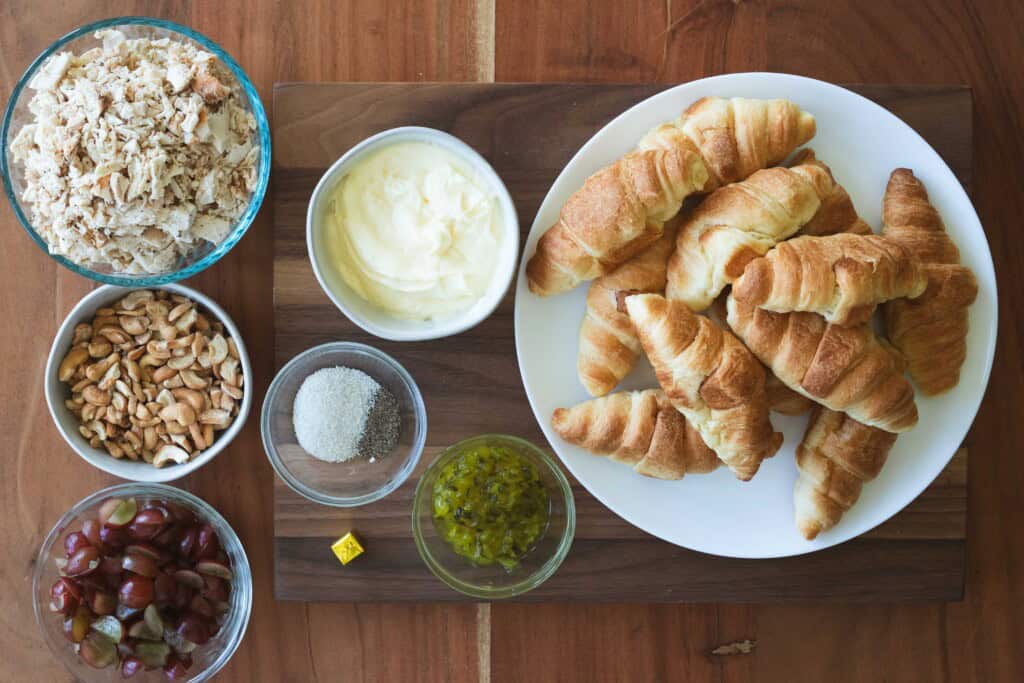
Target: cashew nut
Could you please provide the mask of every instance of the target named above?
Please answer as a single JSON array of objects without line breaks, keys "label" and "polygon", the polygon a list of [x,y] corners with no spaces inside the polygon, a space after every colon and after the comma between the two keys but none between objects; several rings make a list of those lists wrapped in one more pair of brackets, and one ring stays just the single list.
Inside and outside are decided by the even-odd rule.
[{"label": "cashew nut", "polygon": [[186,451],[178,446],[169,444],[165,444],[158,449],[154,454],[152,464],[159,468],[171,463],[184,464],[188,462],[190,456]]}]

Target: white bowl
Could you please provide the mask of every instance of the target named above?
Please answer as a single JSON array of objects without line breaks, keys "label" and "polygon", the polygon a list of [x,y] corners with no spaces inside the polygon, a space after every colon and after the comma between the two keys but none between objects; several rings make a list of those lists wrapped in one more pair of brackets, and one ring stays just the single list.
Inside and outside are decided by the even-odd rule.
[{"label": "white bowl", "polygon": [[58,429],[65,440],[78,455],[97,468],[124,479],[141,482],[156,483],[168,482],[190,474],[210,461],[228,445],[242,428],[251,408],[253,389],[253,375],[248,355],[239,330],[225,311],[210,298],[191,288],[176,284],[166,284],[145,289],[163,290],[188,297],[224,325],[227,334],[234,339],[240,357],[244,381],[244,394],[239,413],[228,429],[219,434],[213,445],[185,464],[175,464],[160,468],[145,462],[114,458],[104,450],[91,447],[79,431],[79,420],[63,404],[70,396],[70,388],[58,379],[59,366],[70,347],[74,329],[77,324],[90,321],[96,310],[114,303],[134,289],[110,285],[101,286],[88,294],[71,310],[59,329],[51,347],[45,370],[45,396],[49,410]]},{"label": "white bowl", "polygon": [[[317,184],[308,206],[306,226],[308,252],[316,278],[332,302],[355,324],[375,336],[394,341],[415,341],[435,339],[460,333],[476,325],[488,317],[502,300],[515,274],[519,243],[519,224],[513,201],[504,183],[486,160],[472,148],[454,136],[438,130],[424,127],[400,127],[384,131],[368,138],[350,149],[330,167]],[[326,198],[359,159],[374,151],[401,142],[423,142],[436,145],[456,154],[473,168],[488,184],[498,198],[501,208],[504,233],[498,263],[487,291],[472,307],[447,318],[422,321],[400,319],[371,304],[350,288],[333,268],[321,266],[320,255],[323,251],[322,238]]]}]

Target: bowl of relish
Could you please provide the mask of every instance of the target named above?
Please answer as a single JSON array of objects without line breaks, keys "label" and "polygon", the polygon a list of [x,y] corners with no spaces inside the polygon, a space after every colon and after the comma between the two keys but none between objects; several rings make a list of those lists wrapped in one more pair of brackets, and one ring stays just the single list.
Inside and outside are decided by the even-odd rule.
[{"label": "bowl of relish", "polygon": [[534,589],[555,573],[569,551],[575,531],[575,504],[568,480],[550,456],[532,444],[515,436],[488,434],[461,441],[444,450],[422,474],[415,493],[413,508],[413,534],[420,556],[435,575],[453,589],[473,597],[490,600],[516,596]]}]

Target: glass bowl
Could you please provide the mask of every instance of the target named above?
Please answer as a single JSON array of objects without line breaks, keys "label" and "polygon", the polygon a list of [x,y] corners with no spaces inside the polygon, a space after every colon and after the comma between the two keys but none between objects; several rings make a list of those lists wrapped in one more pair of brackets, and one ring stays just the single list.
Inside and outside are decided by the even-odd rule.
[{"label": "glass bowl", "polygon": [[[534,589],[553,575],[568,554],[575,533],[575,504],[569,482],[553,458],[531,443],[515,436],[487,434],[461,441],[444,450],[423,473],[416,488],[412,513],[413,535],[420,555],[431,571],[452,589],[473,597],[487,600],[513,597]],[[548,492],[550,503],[549,523],[544,535],[535,547],[509,572],[500,565],[477,566],[457,554],[438,533],[433,518],[432,494],[434,483],[444,466],[462,453],[479,445],[497,445],[511,448],[535,465]]]},{"label": "glass bowl", "polygon": [[[213,507],[186,491],[162,484],[129,483],[113,486],[96,492],[77,503],[59,520],[44,540],[35,562],[32,581],[33,605],[37,623],[51,651],[77,680],[89,682],[122,680],[117,668],[95,669],[82,661],[62,632],[62,616],[49,610],[50,588],[60,575],[54,559],[64,557],[63,540],[66,532],[79,531],[84,520],[96,517],[101,503],[111,497],[134,497],[141,503],[152,499],[169,500],[192,510],[201,521],[209,523],[216,531],[223,549],[229,557],[233,576],[227,618],[216,636],[192,653],[193,663],[188,672],[188,681],[205,681],[211,679],[230,659],[241,642],[248,624],[252,607],[252,577],[249,563],[241,542],[231,527]],[[167,679],[159,668],[135,676],[131,680],[162,681]]]},{"label": "glass bowl", "polygon": [[[294,491],[314,502],[337,507],[353,507],[379,500],[399,487],[413,471],[421,456],[427,432],[427,417],[422,397],[414,380],[400,364],[388,355],[367,345],[348,342],[333,342],[312,348],[297,355],[279,371],[268,389],[261,413],[261,433],[266,453],[277,475]],[[398,443],[391,453],[374,461],[357,456],[348,461],[335,463],[317,460],[298,444],[293,423],[293,406],[296,394],[306,377],[321,369],[339,366],[353,368],[365,372],[393,395],[398,404],[401,418],[401,430]]]},{"label": "glass bowl", "polygon": [[[188,278],[216,263],[241,239],[255,218],[265,195],[271,169],[271,144],[268,120],[256,89],[236,61],[212,40],[189,28],[172,22],[144,17],[118,17],[87,24],[58,39],[32,62],[15,86],[7,106],[0,130],[0,169],[7,197],[21,225],[42,250],[60,264],[80,275],[101,282],[131,287],[155,286]],[[25,181],[21,164],[14,163],[9,146],[23,126],[32,120],[29,103],[34,93],[27,85],[51,56],[63,51],[79,54],[100,44],[92,34],[102,29],[118,29],[131,38],[147,37],[172,39],[196,44],[216,57],[238,82],[242,92],[242,105],[253,114],[257,124],[256,142],[261,147],[257,183],[248,207],[219,244],[205,243],[178,261],[174,269],[163,273],[131,274],[115,272],[107,266],[77,264],[62,256],[51,254],[44,238],[37,231],[30,220],[31,208],[20,203]]]}]

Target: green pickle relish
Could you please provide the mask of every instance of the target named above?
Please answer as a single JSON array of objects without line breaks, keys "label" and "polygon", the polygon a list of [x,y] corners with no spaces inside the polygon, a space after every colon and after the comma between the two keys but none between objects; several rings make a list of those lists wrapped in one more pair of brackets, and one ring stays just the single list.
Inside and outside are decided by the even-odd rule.
[{"label": "green pickle relish", "polygon": [[547,491],[534,464],[513,449],[505,446],[477,445],[460,454],[442,468],[433,487],[433,518],[439,533],[457,553],[477,565],[498,564],[511,571],[542,537],[548,525],[550,503]]}]

